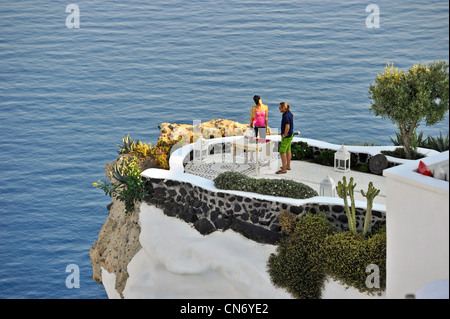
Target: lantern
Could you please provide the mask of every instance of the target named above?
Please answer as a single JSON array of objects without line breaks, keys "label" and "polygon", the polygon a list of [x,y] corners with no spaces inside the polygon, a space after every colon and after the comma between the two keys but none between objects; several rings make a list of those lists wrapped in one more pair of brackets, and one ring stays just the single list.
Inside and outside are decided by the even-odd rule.
[{"label": "lantern", "polygon": [[346,172],[350,170],[350,152],[342,145],[340,149],[334,154],[334,170],[337,171],[342,172]]},{"label": "lantern", "polygon": [[335,188],[336,186],[334,181],[330,176],[326,176],[326,178],[321,181],[320,186],[320,196],[329,197],[335,197]]}]

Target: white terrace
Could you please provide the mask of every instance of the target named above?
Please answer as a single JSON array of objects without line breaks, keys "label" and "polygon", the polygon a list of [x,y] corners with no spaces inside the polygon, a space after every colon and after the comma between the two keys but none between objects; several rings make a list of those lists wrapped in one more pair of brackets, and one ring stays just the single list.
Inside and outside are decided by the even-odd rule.
[{"label": "white terrace", "polygon": [[[375,187],[381,190],[380,195],[375,198],[374,209],[386,212],[387,235],[387,279],[386,298],[405,298],[412,296],[419,298],[449,298],[449,187],[448,176],[449,152],[440,153],[432,150],[418,149],[427,156],[421,160],[436,172],[448,172],[440,179],[422,175],[417,172],[418,162],[387,157],[389,161],[398,162],[400,165],[384,170],[383,175],[376,175],[354,171],[338,172],[331,167],[300,161],[291,161],[291,170],[287,174],[275,175],[275,171],[280,168],[279,154],[263,148],[259,155],[259,172],[256,171],[256,153],[253,162],[247,153],[233,153],[231,148],[222,153],[223,145],[233,143],[238,137],[225,137],[210,140],[195,150],[207,149],[206,154],[215,146],[218,152],[195,161],[190,161],[190,153],[196,148],[195,144],[190,144],[178,149],[170,155],[170,170],[147,169],[143,174],[149,177],[174,179],[195,184],[208,189],[215,189],[212,179],[220,173],[234,169],[250,176],[261,178],[287,178],[307,184],[313,188],[320,194],[320,183],[328,176],[337,183],[345,176],[354,178],[358,190],[365,190],[371,180]],[[349,152],[369,154],[375,156],[382,150],[394,150],[396,146],[345,146]],[[301,141],[323,149],[339,150],[342,146],[316,140],[294,137],[293,142]],[[300,201],[312,201],[343,204],[342,198],[318,196],[314,198]],[[366,203],[358,192],[356,196],[356,207],[365,207]],[[272,143],[279,143],[280,135],[268,135]],[[281,201],[292,201],[292,199],[277,198]],[[255,198],[262,195],[254,194]]]}]

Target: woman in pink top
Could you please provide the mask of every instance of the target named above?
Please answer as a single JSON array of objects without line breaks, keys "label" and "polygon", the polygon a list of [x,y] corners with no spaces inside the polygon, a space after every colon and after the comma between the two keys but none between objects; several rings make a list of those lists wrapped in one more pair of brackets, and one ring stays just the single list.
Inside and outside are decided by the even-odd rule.
[{"label": "woman in pink top", "polygon": [[251,110],[251,117],[250,126],[254,128],[255,132],[255,136],[258,137],[258,131],[259,133],[259,138],[265,139],[266,135],[268,119],[268,106],[263,104],[260,96],[256,94],[253,98],[255,105]]}]

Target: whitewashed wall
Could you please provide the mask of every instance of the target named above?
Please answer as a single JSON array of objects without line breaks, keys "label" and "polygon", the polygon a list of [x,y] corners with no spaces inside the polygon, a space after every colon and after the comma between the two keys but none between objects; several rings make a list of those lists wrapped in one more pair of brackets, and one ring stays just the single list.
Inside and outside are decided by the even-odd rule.
[{"label": "whitewashed wall", "polygon": [[[449,182],[426,176],[417,173],[419,161],[414,161],[383,171],[386,178],[386,195],[387,253],[387,276],[386,293],[387,298],[404,298],[409,294],[416,294],[418,290],[434,281],[449,279]],[[448,167],[449,157],[449,151],[421,159],[424,163],[432,167],[441,164]]]}]

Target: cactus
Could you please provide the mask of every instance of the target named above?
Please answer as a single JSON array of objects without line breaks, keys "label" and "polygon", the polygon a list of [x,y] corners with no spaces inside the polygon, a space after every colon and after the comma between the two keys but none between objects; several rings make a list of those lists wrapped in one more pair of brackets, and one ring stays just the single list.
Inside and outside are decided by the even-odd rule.
[{"label": "cactus", "polygon": [[[353,177],[351,177],[348,184],[347,183],[345,175],[343,178],[343,182],[339,181],[336,190],[338,196],[344,200],[344,203],[349,226],[349,230],[355,234],[357,233],[356,226],[355,208],[354,191],[356,184],[353,183]],[[348,196],[350,197],[351,203],[351,209],[349,208],[348,203]]]},{"label": "cactus", "polygon": [[374,187],[372,182],[370,182],[366,193],[362,190],[361,189],[362,196],[366,197],[367,201],[367,206],[364,223],[363,236],[365,236],[369,228],[371,221],[373,202],[374,198],[380,193],[380,190],[379,190]]}]

